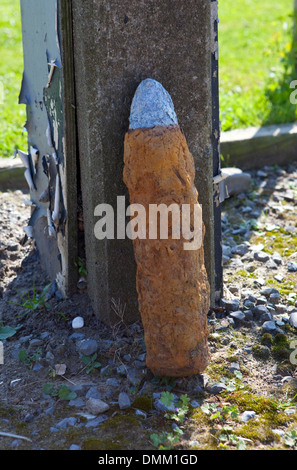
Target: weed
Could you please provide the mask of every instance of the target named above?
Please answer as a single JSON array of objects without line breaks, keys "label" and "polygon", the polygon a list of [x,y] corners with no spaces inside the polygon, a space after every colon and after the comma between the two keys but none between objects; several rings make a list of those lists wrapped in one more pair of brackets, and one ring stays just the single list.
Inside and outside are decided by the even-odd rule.
[{"label": "weed", "polygon": [[179,442],[182,435],[183,435],[183,431],[177,426],[175,426],[173,432],[167,433],[169,432],[163,432],[159,434],[153,433],[150,437],[153,445],[160,450],[170,450],[174,448]]},{"label": "weed", "polygon": [[96,369],[101,367],[101,363],[97,362],[97,353],[96,353],[92,356],[82,356],[81,358],[82,362],[86,365],[85,369],[87,374],[94,372],[95,370]]},{"label": "weed", "polygon": [[82,259],[79,257],[78,256],[77,264],[78,268],[78,272],[80,276],[86,277],[87,275],[87,270]]},{"label": "weed", "polygon": [[[175,398],[173,394],[168,391],[162,391],[160,401],[168,408],[170,408],[174,411],[169,411],[165,413],[164,417],[168,419],[173,420],[177,422],[181,425],[184,421],[189,410],[189,399],[186,394],[181,395],[177,403],[175,403]],[[167,450],[171,449],[176,446],[179,442],[184,432],[182,428],[175,423],[174,422],[173,428],[173,432],[168,432],[164,431],[159,434],[152,434],[150,437],[154,446],[161,450]]]},{"label": "weed", "polygon": [[51,384],[44,384],[43,389],[43,393],[59,399],[61,400],[65,400],[67,401],[75,399],[77,395],[76,393],[71,391],[66,385],[61,385],[57,387],[55,387]]},{"label": "weed", "polygon": [[3,326],[2,322],[1,324],[0,322],[0,341],[2,341],[16,334],[17,330],[22,327],[20,326],[15,327],[7,326]]},{"label": "weed", "polygon": [[21,350],[18,355],[18,359],[26,365],[31,370],[36,362],[37,362],[41,359],[42,355],[42,351],[39,349],[37,349],[37,350],[31,353],[29,353],[25,350]]},{"label": "weed", "polygon": [[30,293],[23,295],[19,292],[18,293],[20,297],[22,302],[20,303],[10,302],[11,304],[19,306],[25,308],[25,312],[18,317],[21,317],[27,315],[30,311],[33,312],[41,308],[42,308],[47,312],[48,307],[49,309],[49,304],[47,303],[46,298],[47,292],[51,285],[51,284],[47,285],[43,290],[41,294],[37,294],[35,287],[35,280],[33,283],[33,292],[31,296]]}]

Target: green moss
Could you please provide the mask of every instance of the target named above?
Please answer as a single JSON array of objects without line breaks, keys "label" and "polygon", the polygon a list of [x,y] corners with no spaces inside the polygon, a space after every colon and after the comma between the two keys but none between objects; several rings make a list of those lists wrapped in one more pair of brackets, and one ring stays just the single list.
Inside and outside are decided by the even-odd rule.
[{"label": "green moss", "polygon": [[261,338],[261,344],[265,346],[270,346],[268,347],[272,346],[273,340],[273,338],[271,334],[266,332],[266,333],[263,334]]},{"label": "green moss", "polygon": [[114,441],[103,439],[99,439],[94,437],[90,437],[86,439],[85,439],[83,443],[82,450],[121,450],[128,447],[128,442],[124,439],[116,440],[112,440]]},{"label": "green moss", "polygon": [[236,430],[236,434],[244,438],[249,439],[255,444],[258,441],[265,445],[274,443],[274,441],[279,440],[279,436],[273,433],[271,426],[265,420],[259,419],[257,421],[253,420],[250,421]]},{"label": "green moss", "polygon": [[260,344],[255,344],[252,349],[254,357],[257,359],[264,360],[268,360],[270,357],[270,351],[268,347],[264,345]]},{"label": "green moss", "polygon": [[286,335],[281,333],[275,336],[273,340],[272,350],[272,354],[275,359],[282,360],[284,359],[287,360],[289,359],[291,353],[290,344]]},{"label": "green moss", "polygon": [[254,411],[258,414],[265,413],[277,413],[278,407],[277,409],[277,404],[275,400],[271,398],[257,395],[252,393],[247,392],[235,391],[229,398],[232,402],[236,404],[240,410],[240,411],[244,411],[249,410]]},{"label": "green moss", "polygon": [[11,417],[15,415],[15,410],[14,410],[11,408],[1,407],[0,410],[0,418],[5,419],[11,418]]},{"label": "green moss", "polygon": [[135,399],[132,406],[145,412],[149,412],[150,411],[154,408],[153,404],[153,400],[152,397],[144,396],[140,396]]},{"label": "green moss", "polygon": [[288,361],[282,361],[281,363],[277,364],[276,373],[283,376],[287,376],[291,374],[296,368],[295,365],[292,364]]},{"label": "green moss", "polygon": [[121,428],[126,428],[137,427],[141,426],[141,425],[138,419],[132,416],[126,415],[118,415],[111,418],[106,421],[106,422],[101,425],[101,429],[107,431],[113,430],[120,431]]}]

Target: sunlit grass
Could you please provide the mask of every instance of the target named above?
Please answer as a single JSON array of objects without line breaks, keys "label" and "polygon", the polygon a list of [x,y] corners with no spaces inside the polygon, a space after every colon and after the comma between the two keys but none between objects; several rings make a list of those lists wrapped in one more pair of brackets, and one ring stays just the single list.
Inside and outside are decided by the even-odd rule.
[{"label": "sunlit grass", "polygon": [[290,55],[292,46],[293,0],[281,0],[274,2],[267,0],[243,0],[236,2],[229,0],[219,0],[219,35],[220,99],[222,129],[227,130],[235,128],[296,121],[296,113],[297,107],[290,103],[290,81],[296,78],[294,64]]},{"label": "sunlit grass", "polygon": [[26,148],[26,135],[23,135],[23,129],[26,119],[25,105],[18,105],[18,98],[21,86],[23,67],[22,36],[21,29],[20,8],[20,4],[19,0],[1,0],[0,5],[0,157],[4,157],[11,156],[14,152],[15,147]]}]

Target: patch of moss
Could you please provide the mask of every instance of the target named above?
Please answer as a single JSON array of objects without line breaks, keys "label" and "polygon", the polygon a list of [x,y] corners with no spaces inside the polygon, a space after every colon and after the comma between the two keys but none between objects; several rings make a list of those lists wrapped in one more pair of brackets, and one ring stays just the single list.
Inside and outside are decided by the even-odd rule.
[{"label": "patch of moss", "polygon": [[286,335],[281,333],[278,333],[273,339],[272,350],[272,354],[275,359],[280,360],[288,360],[290,356],[291,353],[290,344]]},{"label": "patch of moss", "polygon": [[269,346],[268,347],[272,346],[273,340],[273,338],[271,334],[266,332],[266,333],[263,334],[261,338],[260,343],[265,346]]},{"label": "patch of moss", "polygon": [[5,419],[11,418],[14,414],[15,416],[15,410],[14,410],[11,408],[1,407],[0,410],[0,418]]},{"label": "patch of moss", "polygon": [[127,447],[128,443],[125,439],[117,440],[119,439],[111,440],[103,439],[99,439],[94,437],[90,437],[86,439],[85,439],[82,446],[82,450],[122,450]]},{"label": "patch of moss", "polygon": [[275,415],[278,411],[278,407],[276,402],[273,398],[257,395],[252,393],[239,391],[235,391],[228,399],[237,405],[240,411],[244,411],[248,410],[255,411],[256,414],[269,413]]},{"label": "patch of moss", "polygon": [[257,344],[252,347],[253,354],[255,358],[260,360],[264,360],[264,361],[269,359],[271,354],[270,351],[269,347],[261,344]]},{"label": "patch of moss", "polygon": [[276,370],[277,374],[284,376],[288,376],[289,375],[295,370],[296,366],[292,364],[288,361],[282,361],[281,363],[277,364]]},{"label": "patch of moss", "polygon": [[265,445],[274,443],[274,441],[279,440],[279,436],[273,433],[271,426],[266,423],[265,420],[260,419],[256,420],[251,420],[249,421],[234,432],[237,434],[237,435],[246,439],[250,439],[256,445],[257,441]]},{"label": "patch of moss", "polygon": [[136,408],[145,412],[149,412],[150,411],[154,408],[153,404],[153,400],[152,397],[144,396],[138,396],[134,401],[132,406],[135,408]]}]

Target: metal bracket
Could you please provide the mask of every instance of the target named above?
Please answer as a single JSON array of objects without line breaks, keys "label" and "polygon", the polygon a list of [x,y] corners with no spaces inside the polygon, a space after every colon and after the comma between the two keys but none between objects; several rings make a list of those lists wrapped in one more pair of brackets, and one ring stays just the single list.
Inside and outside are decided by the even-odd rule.
[{"label": "metal bracket", "polygon": [[213,178],[214,192],[214,198],[215,202],[217,205],[222,203],[225,199],[229,198],[229,195],[227,185],[225,180],[229,177],[222,170],[219,175],[218,175]]}]

